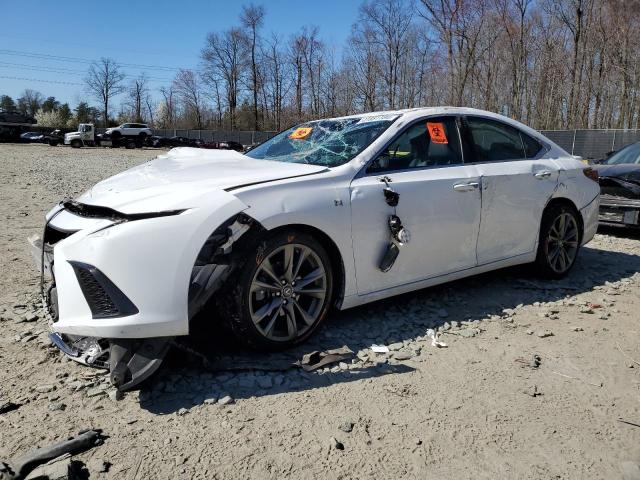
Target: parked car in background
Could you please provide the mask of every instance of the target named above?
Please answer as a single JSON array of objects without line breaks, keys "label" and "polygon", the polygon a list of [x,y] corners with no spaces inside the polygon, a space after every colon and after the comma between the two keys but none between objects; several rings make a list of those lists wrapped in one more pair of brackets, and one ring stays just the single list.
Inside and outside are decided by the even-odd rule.
[{"label": "parked car in background", "polygon": [[152,131],[147,124],[137,123],[126,123],[116,127],[109,128],[105,131],[105,135],[107,135],[116,140],[119,137],[139,137],[143,138],[149,137],[153,135]]},{"label": "parked car in background", "polygon": [[599,218],[600,223],[617,226],[634,227],[640,227],[640,141],[626,146],[597,163],[592,167],[598,172],[601,191],[600,213]]},{"label": "parked car in background", "polygon": [[111,382],[122,390],[133,387],[156,371],[174,336],[189,335],[194,318],[221,319],[241,342],[259,350],[277,350],[301,343],[315,332],[332,307],[343,309],[464,277],[517,264],[534,263],[543,275],[558,279],[571,271],[580,249],[597,231],[599,186],[592,170],[539,133],[511,119],[481,110],[444,107],[382,112],[306,122],[285,131],[244,154],[230,150],[176,149],[101,182],[74,200],[62,201],[47,214],[43,239],[30,239],[43,270],[52,278],[42,289],[51,318],[52,342],[76,361],[111,370]]},{"label": "parked car in background", "polygon": [[44,135],[43,142],[48,144],[51,146],[55,146],[59,145],[64,144],[64,138],[65,134],[72,131],[69,129],[54,129],[54,130]]},{"label": "parked car in background", "polygon": [[20,135],[20,138],[21,142],[28,143],[40,143],[42,142],[44,138],[44,134],[40,132],[25,132]]},{"label": "parked car in background", "polygon": [[198,148],[211,149],[232,150],[240,152],[244,152],[244,146],[238,142],[232,141],[224,141],[220,142],[202,142]]}]

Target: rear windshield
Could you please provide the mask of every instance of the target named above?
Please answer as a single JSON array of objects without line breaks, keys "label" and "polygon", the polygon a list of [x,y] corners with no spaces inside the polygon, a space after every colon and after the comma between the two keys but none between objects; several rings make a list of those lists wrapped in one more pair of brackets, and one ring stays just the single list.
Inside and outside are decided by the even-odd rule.
[{"label": "rear windshield", "polygon": [[281,133],[246,153],[250,158],[295,163],[305,163],[322,166],[333,167],[341,165],[351,160],[368,146],[397,119],[399,115],[379,115],[342,119],[322,120],[305,123],[289,129]]}]

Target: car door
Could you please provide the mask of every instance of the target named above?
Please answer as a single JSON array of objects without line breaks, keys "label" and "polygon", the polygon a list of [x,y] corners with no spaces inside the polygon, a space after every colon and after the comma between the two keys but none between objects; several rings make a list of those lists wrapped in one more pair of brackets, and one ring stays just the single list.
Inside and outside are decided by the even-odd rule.
[{"label": "car door", "polygon": [[463,123],[463,136],[471,145],[471,160],[475,163],[481,179],[482,191],[482,218],[479,232],[477,250],[478,264],[484,264],[533,252],[536,247],[542,213],[547,203],[557,186],[560,168],[556,162],[543,156],[544,148],[542,144],[530,136],[510,125],[496,120],[482,117],[468,116]]},{"label": "car door", "polygon": [[[351,182],[352,234],[358,293],[366,294],[476,266],[476,246],[481,206],[479,179],[475,166],[464,164],[457,116],[422,119],[410,125],[385,147],[376,159]],[[398,256],[390,271],[382,272],[380,268],[381,260],[388,248],[391,236],[387,221],[392,214],[397,215],[411,235],[410,241],[400,246]],[[384,190],[387,186],[400,195],[397,207],[390,206],[385,199]]]}]

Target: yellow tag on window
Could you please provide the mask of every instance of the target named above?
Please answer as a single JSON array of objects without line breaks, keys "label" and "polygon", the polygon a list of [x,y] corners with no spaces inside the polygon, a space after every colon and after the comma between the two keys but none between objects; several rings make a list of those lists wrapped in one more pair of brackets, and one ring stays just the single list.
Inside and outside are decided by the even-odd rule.
[{"label": "yellow tag on window", "polygon": [[312,131],[312,127],[300,127],[296,129],[289,135],[289,139],[304,139],[310,135]]}]

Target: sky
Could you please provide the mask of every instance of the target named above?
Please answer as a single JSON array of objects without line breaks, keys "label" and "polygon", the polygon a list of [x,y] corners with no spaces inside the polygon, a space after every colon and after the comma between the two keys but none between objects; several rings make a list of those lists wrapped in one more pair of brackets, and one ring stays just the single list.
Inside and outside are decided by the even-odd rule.
[{"label": "sky", "polygon": [[[27,88],[40,91],[45,97],[52,96],[74,108],[81,101],[99,102],[90,99],[83,85],[83,79],[92,60],[109,57],[122,64],[131,64],[122,70],[132,78],[146,71],[151,89],[155,90],[169,83],[179,68],[197,68],[200,62],[199,55],[209,31],[222,31],[239,24],[241,6],[251,2],[231,0],[184,0],[180,2],[164,0],[111,0],[107,2],[31,0],[14,1],[0,0],[0,15],[2,19],[0,31],[0,95],[7,94],[16,99]],[[266,11],[263,34],[277,33],[286,39],[306,25],[318,26],[322,40],[339,55],[357,17],[360,0],[254,0],[254,4],[262,4]]]}]

